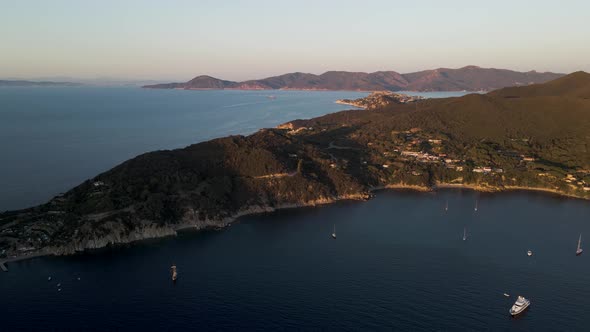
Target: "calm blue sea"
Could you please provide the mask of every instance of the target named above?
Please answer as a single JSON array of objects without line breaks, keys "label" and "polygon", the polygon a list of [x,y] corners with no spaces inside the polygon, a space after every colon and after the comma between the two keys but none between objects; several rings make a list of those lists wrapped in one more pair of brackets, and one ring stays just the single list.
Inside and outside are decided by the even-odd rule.
[{"label": "calm blue sea", "polygon": [[[529,193],[510,193],[482,196],[468,191],[445,191],[437,193],[382,192],[368,202],[342,202],[323,207],[280,211],[276,213],[244,217],[226,230],[201,233],[187,232],[177,237],[151,241],[69,257],[45,257],[9,264],[10,272],[0,274],[0,330],[13,331],[18,329],[121,330],[153,331],[172,330],[383,330],[430,331],[588,331],[590,327],[590,266],[588,253],[575,257],[579,232],[590,235],[590,207],[587,202]],[[520,293],[532,301],[530,308],[518,318],[511,318],[507,311]],[[173,262],[178,266],[179,278],[175,285],[170,281],[169,268]],[[337,240],[330,237],[334,223],[337,231]],[[473,208],[477,198],[480,202],[476,213]],[[445,214],[444,205],[448,198],[449,209]],[[531,258],[525,254],[529,249],[535,253]],[[469,237],[462,241],[464,227]]]}]

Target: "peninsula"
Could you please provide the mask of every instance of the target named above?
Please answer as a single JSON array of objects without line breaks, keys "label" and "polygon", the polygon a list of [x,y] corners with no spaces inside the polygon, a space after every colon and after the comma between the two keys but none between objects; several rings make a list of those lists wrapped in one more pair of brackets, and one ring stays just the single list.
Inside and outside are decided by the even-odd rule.
[{"label": "peninsula", "polygon": [[423,97],[417,96],[413,96],[386,91],[378,91],[370,94],[369,96],[352,100],[348,99],[340,99],[336,101],[336,103],[346,105],[354,106],[359,108],[371,110],[386,107],[392,104],[400,104],[409,103],[424,99]]},{"label": "peninsula", "polygon": [[477,190],[498,191],[518,189],[541,190],[586,199],[590,196],[590,73],[577,72],[543,84],[505,88],[486,94],[473,94],[454,98],[418,100],[410,103],[392,103],[376,109],[343,111],[308,120],[295,120],[274,128],[263,129],[249,136],[232,136],[192,145],[182,149],[150,152],[127,161],[106,172],[39,206],[0,214],[0,261],[49,254],[60,255],[150,238],[174,235],[182,228],[200,229],[225,227],[239,216],[282,208],[324,204],[344,199],[368,199],[372,190],[380,188],[406,188],[432,190],[441,187],[470,187]]},{"label": "peninsula", "polygon": [[483,68],[472,65],[457,69],[441,68],[404,74],[393,71],[380,71],[371,73],[338,71],[329,71],[319,75],[297,72],[262,79],[239,82],[223,80],[205,75],[198,76],[187,82],[181,83],[170,83],[147,85],[143,88],[164,89],[206,90],[215,89],[256,90],[270,90],[274,89],[289,90],[337,90],[360,91],[473,91],[489,91],[508,86],[524,86],[536,83],[543,83],[563,76],[563,74],[531,71],[527,72],[520,72],[502,69]]}]

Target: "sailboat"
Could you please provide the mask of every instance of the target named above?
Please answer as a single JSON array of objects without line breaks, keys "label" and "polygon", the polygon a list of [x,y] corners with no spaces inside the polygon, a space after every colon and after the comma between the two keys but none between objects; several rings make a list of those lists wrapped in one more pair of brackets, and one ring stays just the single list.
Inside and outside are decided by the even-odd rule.
[{"label": "sailboat", "polygon": [[334,229],[332,234],[332,238],[336,239],[336,234],[335,223],[334,225]]},{"label": "sailboat", "polygon": [[464,226],[464,231],[463,238],[462,238],[464,242],[466,240],[467,236],[466,232],[466,228]]},{"label": "sailboat", "polygon": [[446,200],[445,209],[445,211],[448,211],[448,200]]},{"label": "sailboat", "polygon": [[476,199],[474,210],[476,213],[478,210],[478,200]]},{"label": "sailboat", "polygon": [[583,251],[583,249],[581,247],[581,233],[580,235],[577,248],[576,253],[576,255],[581,255]]}]

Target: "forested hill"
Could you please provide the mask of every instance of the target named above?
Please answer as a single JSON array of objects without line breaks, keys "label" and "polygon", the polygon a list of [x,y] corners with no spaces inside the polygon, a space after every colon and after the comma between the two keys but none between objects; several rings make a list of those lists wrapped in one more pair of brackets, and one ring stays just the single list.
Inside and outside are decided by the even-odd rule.
[{"label": "forested hill", "polygon": [[279,208],[327,203],[341,199],[366,199],[371,189],[383,187],[409,187],[427,190],[443,185],[469,186],[479,190],[502,190],[528,188],[590,199],[590,100],[587,93],[590,88],[590,74],[578,72],[545,84],[499,90],[485,95],[475,94],[454,98],[418,100],[410,103],[394,103],[380,109],[344,111],[308,120],[295,120],[272,129],[264,129],[248,136],[232,136],[192,145],[182,149],[146,153],[130,160],[37,207],[0,214],[0,251],[4,257],[38,254],[61,254],[148,238],[175,234],[178,229],[189,227],[197,229],[225,226],[237,216]]}]

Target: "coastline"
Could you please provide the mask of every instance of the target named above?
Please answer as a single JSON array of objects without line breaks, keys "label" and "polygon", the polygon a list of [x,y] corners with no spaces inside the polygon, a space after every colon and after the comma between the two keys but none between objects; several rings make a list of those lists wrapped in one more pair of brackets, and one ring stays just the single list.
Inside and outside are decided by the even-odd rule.
[{"label": "coastline", "polygon": [[80,254],[86,251],[136,242],[144,240],[177,236],[178,232],[192,230],[199,231],[209,229],[222,229],[228,227],[238,219],[243,216],[274,212],[278,210],[327,205],[340,201],[352,200],[361,201],[371,199],[372,192],[383,190],[407,190],[425,193],[448,189],[462,189],[490,193],[498,193],[514,191],[537,192],[556,195],[567,198],[589,200],[590,198],[570,194],[554,189],[538,187],[511,186],[497,187],[484,186],[475,184],[438,183],[432,186],[397,183],[378,186],[369,187],[368,192],[332,197],[324,197],[309,201],[303,202],[281,204],[276,206],[252,206],[245,208],[230,216],[219,220],[207,220],[193,219],[185,217],[182,223],[177,224],[172,227],[162,227],[154,230],[157,232],[148,232],[155,229],[144,229],[144,234],[138,234],[116,242],[102,242],[94,247],[78,248],[74,250],[66,250],[54,251],[48,250],[4,259],[0,259],[0,264],[4,265],[29,259],[47,256],[66,256]]},{"label": "coastline", "polygon": [[569,198],[586,200],[590,200],[590,198],[573,194],[568,193],[555,189],[540,187],[512,186],[495,187],[489,186],[483,186],[475,184],[462,184],[442,183],[434,185],[433,189],[463,189],[472,190],[480,192],[495,193],[515,191],[534,192],[539,192],[557,195],[563,197]]},{"label": "coastline", "polygon": [[364,106],[361,106],[356,103],[352,102],[345,102],[341,100],[336,100],[334,103],[342,105],[352,106],[355,107],[365,110],[368,109]]},{"label": "coastline", "polygon": [[48,250],[2,259],[0,259],[0,264],[4,265],[33,258],[49,256],[66,256],[78,254],[88,251],[104,248],[110,246],[115,246],[137,242],[150,239],[162,238],[176,236],[179,231],[187,231],[192,230],[199,231],[209,229],[222,229],[228,227],[239,218],[243,216],[250,215],[273,212],[277,210],[301,208],[302,207],[312,207],[330,204],[338,201],[351,200],[356,200],[360,201],[370,199],[370,194],[362,193],[348,195],[329,198],[320,198],[305,202],[282,204],[274,207],[270,206],[253,206],[243,209],[232,215],[217,221],[195,219],[191,220],[187,220],[172,227],[163,227],[156,229],[156,233],[148,232],[153,229],[144,229],[144,235],[131,236],[116,242],[102,242],[98,245],[92,247],[80,248],[76,248],[72,250]]},{"label": "coastline", "polygon": [[[198,91],[221,91],[225,90],[238,91],[296,91],[319,92],[355,92],[370,93],[375,90],[366,90],[358,89],[354,90],[348,89],[325,89],[307,88],[309,89],[301,88],[280,88],[276,89],[270,88],[197,88],[175,87],[161,87],[143,86],[138,87],[142,89],[167,90],[175,90]],[[445,90],[439,92],[457,92],[451,90],[447,91]],[[430,92],[428,91],[415,91],[418,92]]]}]

